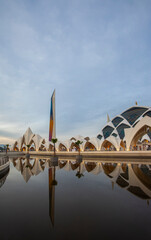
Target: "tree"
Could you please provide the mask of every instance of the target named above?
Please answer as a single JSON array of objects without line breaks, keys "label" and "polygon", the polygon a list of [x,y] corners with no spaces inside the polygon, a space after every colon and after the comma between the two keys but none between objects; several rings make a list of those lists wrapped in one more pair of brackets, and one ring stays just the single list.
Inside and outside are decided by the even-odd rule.
[{"label": "tree", "polygon": [[9,146],[9,144],[6,144],[6,153],[7,153]]},{"label": "tree", "polygon": [[54,145],[54,157],[56,153],[55,144],[57,143],[58,139],[57,138],[53,138],[52,140],[51,138],[51,141]]},{"label": "tree", "polygon": [[77,140],[75,143],[75,145],[79,146],[78,147],[79,154],[80,156],[80,146],[83,142],[84,141]]}]

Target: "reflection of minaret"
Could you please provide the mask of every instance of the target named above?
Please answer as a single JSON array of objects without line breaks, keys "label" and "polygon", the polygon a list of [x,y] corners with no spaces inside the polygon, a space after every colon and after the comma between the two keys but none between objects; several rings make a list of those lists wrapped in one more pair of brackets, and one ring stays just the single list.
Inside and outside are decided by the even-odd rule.
[{"label": "reflection of minaret", "polygon": [[54,226],[54,222],[55,208],[55,185],[57,185],[57,181],[55,179],[55,167],[50,167],[48,171],[49,171],[49,215],[53,226]]}]

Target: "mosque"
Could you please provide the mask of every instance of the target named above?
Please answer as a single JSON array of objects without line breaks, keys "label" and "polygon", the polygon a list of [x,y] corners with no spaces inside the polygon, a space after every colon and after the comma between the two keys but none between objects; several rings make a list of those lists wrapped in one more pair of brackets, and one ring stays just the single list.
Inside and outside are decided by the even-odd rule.
[{"label": "mosque", "polygon": [[[80,146],[80,151],[120,151],[147,150],[151,150],[151,107],[138,106],[137,103],[135,106],[131,107],[120,114],[116,116],[111,120],[108,118],[107,123],[102,129],[96,137],[88,138],[90,137],[83,137],[79,135],[70,138],[64,141],[58,140],[56,147],[56,151],[60,152],[61,151],[65,151],[69,152],[78,150],[78,146],[74,143],[79,139],[82,143]],[[53,143],[48,141],[37,134],[34,134],[29,127],[26,132],[16,141],[14,143],[11,148],[12,151],[26,151],[27,145],[29,145],[31,151],[53,151]]]}]

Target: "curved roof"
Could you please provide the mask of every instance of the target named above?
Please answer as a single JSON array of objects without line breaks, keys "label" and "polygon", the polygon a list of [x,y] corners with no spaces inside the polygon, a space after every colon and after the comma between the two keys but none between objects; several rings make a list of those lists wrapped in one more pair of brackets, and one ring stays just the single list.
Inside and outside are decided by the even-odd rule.
[{"label": "curved roof", "polygon": [[119,115],[118,115],[115,117],[105,125],[101,131],[97,136],[97,138],[102,139],[102,137],[105,139],[109,137],[109,136],[113,136],[121,139],[122,140],[124,139],[125,135],[124,129],[127,128],[132,128],[139,122],[141,118],[145,117],[146,115],[150,117],[151,117],[151,108],[147,107],[138,106],[136,105],[126,110]]}]

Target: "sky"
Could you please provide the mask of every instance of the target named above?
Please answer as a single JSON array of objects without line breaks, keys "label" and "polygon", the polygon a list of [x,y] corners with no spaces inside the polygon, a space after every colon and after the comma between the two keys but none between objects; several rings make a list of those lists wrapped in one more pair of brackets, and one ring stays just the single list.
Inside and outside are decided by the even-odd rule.
[{"label": "sky", "polygon": [[133,105],[137,101],[139,106],[150,106],[151,76],[151,0],[39,0],[0,0],[0,120],[0,144],[7,143],[11,144],[17,139],[22,136],[28,127],[32,128],[33,133],[39,134],[48,140],[50,108],[50,99],[54,89],[56,89],[56,126],[57,138],[64,140],[77,135],[96,137],[106,123],[108,113],[111,119]]}]

